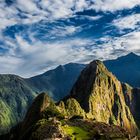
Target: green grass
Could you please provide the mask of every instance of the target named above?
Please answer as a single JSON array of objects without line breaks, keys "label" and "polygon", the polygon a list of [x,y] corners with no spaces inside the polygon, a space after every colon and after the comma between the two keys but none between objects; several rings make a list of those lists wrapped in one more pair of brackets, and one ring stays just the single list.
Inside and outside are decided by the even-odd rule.
[{"label": "green grass", "polygon": [[63,130],[66,134],[67,135],[71,137],[72,139],[73,140],[89,140],[90,138],[90,133],[86,131],[79,127],[73,126],[68,126],[66,125],[62,127]]}]

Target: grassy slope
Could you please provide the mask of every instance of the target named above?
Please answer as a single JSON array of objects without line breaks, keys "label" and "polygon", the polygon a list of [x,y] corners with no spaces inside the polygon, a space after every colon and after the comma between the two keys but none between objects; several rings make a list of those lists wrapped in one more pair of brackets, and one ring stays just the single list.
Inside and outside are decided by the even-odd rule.
[{"label": "grassy slope", "polygon": [[81,127],[71,126],[66,126],[68,125],[62,127],[62,128],[65,133],[70,136],[72,140],[76,140],[74,139],[78,140],[82,140],[81,139],[87,140],[90,139],[90,133],[82,128]]},{"label": "grassy slope", "polygon": [[25,82],[22,78],[14,75],[0,75],[0,112],[0,134],[4,133],[4,132],[9,130],[10,127],[14,125],[21,120],[24,116],[28,107],[31,103],[35,96],[35,94]]}]

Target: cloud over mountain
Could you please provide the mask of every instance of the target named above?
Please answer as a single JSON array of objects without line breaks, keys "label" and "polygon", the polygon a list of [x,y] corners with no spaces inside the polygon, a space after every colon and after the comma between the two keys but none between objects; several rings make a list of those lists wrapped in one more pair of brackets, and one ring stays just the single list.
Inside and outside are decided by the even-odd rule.
[{"label": "cloud over mountain", "polygon": [[124,0],[121,2],[117,0],[52,0],[48,1],[44,0],[6,0],[0,2],[0,58],[1,66],[0,73],[11,73],[18,74],[22,76],[26,77],[37,74],[52,68],[60,64],[64,64],[70,62],[75,62],[86,63],[94,59],[107,59],[114,58],[132,51],[140,54],[140,48],[139,50],[140,43],[139,39],[140,31],[140,4],[139,0]]}]

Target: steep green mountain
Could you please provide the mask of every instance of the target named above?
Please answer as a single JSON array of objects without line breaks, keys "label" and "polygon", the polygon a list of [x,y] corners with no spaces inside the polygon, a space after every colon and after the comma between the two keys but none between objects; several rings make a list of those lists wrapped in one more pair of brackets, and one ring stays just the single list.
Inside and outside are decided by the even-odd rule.
[{"label": "steep green mountain", "polygon": [[5,133],[3,132],[9,131],[7,130],[11,128],[10,127],[18,123],[24,116],[28,107],[31,103],[34,98],[35,98],[35,94],[32,90],[21,77],[14,75],[0,75],[0,134]]},{"label": "steep green mountain", "polygon": [[101,122],[97,122],[96,120],[86,119],[88,118],[83,118],[77,114],[77,117],[76,115],[72,116],[66,116],[62,114],[60,106],[59,107],[55,105],[53,101],[49,98],[47,94],[43,93],[36,98],[31,106],[28,111],[23,122],[18,125],[12,129],[8,135],[2,136],[1,135],[1,140],[31,140],[41,140],[48,139],[52,140],[56,139],[65,140],[76,140],[74,139],[81,140],[110,140],[108,139],[115,140],[127,140],[133,138],[137,139],[136,138],[136,137],[124,129],[119,126],[115,125],[111,125]]},{"label": "steep green mountain", "polygon": [[70,91],[73,85],[77,79],[81,71],[85,66],[85,65],[73,63],[69,63],[69,64],[63,66],[61,65],[59,66],[55,69],[48,71],[47,72],[37,76],[27,79],[26,78],[26,82],[32,87],[32,89],[38,92],[40,92],[47,91],[47,92],[51,98],[52,97],[54,100],[58,101],[68,94]]},{"label": "steep green mountain", "polygon": [[[35,96],[36,91],[37,92],[47,92],[49,96],[53,98],[56,101],[58,101],[67,95],[70,91],[73,85],[76,81],[81,72],[85,67],[86,65],[71,63],[66,65],[57,67],[57,68],[46,72],[40,75],[26,79],[13,75],[0,75],[0,106],[2,111],[0,111],[0,133],[2,133],[6,131],[11,126],[22,119],[27,109],[26,106],[32,102]],[[140,61],[140,57],[133,53],[131,53],[126,56],[121,57],[115,60],[111,60],[107,61],[104,62],[108,69],[116,75],[118,79],[122,82],[126,82],[131,85],[135,87],[139,86],[140,80],[140,67],[139,63]],[[132,93],[134,105],[135,103],[136,109],[135,113],[133,113],[134,107],[130,106],[133,114],[135,118],[139,118],[140,114],[138,109],[139,101],[139,89],[135,88]],[[131,103],[127,103],[128,105]],[[139,122],[139,119],[135,119],[138,120]]]},{"label": "steep green mountain", "polygon": [[82,71],[78,79],[75,83],[69,95],[62,100],[55,104],[50,98],[47,94],[43,93],[37,96],[28,111],[22,123],[13,128],[7,136],[11,138],[10,140],[16,139],[19,140],[38,140],[58,138],[61,139],[69,139],[90,140],[94,139],[103,140],[110,140],[108,139],[117,140],[124,140],[128,139],[139,131],[133,117],[127,104],[123,86],[112,73],[110,73],[101,61],[93,61]]},{"label": "steep green mountain", "polygon": [[[128,107],[125,102],[124,94],[123,93],[121,84],[114,75],[107,70],[107,69],[102,62],[98,61],[93,61],[82,71],[77,81],[74,85],[69,96],[65,99],[64,98],[64,103],[71,99],[72,100],[77,100],[80,105],[82,109],[86,112],[85,117],[95,119],[96,121],[108,123],[112,123],[128,129],[129,131],[135,130],[135,123],[132,115]],[[80,108],[81,112],[83,111]],[[76,111],[77,110],[73,111],[76,112]],[[81,115],[81,114],[82,113],[78,114]]]},{"label": "steep green mountain", "polygon": [[14,125],[18,122],[22,120],[28,107],[32,102],[36,95],[36,92],[45,91],[47,91],[51,97],[53,97],[54,100],[58,100],[62,98],[66,95],[67,95],[71,88],[73,83],[75,82],[81,70],[84,65],[79,65],[72,63],[64,66],[60,66],[53,70],[51,70],[41,75],[36,76],[28,79],[25,79],[15,75],[0,75],[0,134],[2,134],[8,131],[10,127]]}]

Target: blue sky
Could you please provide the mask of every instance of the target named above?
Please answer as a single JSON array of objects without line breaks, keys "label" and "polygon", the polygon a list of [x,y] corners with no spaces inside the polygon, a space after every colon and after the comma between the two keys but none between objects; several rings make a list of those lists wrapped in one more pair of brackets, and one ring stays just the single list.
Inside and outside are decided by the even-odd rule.
[{"label": "blue sky", "polygon": [[124,55],[132,51],[138,54],[140,53],[140,0],[1,0],[0,3],[0,65],[1,63],[0,73],[10,73],[19,75],[24,77],[28,77],[45,72],[45,71],[53,68],[61,64],[65,64],[70,62],[83,63],[87,63],[95,59],[99,59],[104,60],[109,59],[113,59],[119,56]]}]

